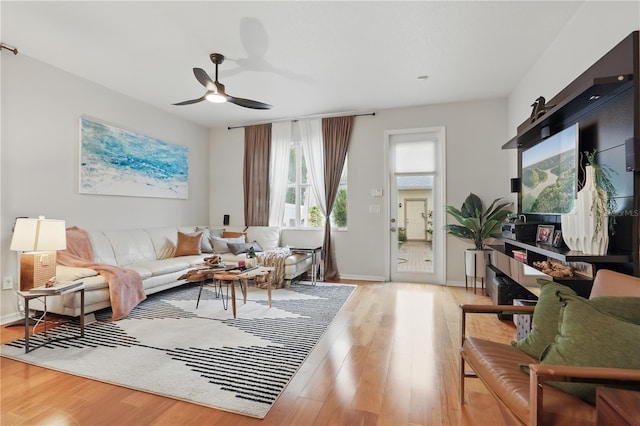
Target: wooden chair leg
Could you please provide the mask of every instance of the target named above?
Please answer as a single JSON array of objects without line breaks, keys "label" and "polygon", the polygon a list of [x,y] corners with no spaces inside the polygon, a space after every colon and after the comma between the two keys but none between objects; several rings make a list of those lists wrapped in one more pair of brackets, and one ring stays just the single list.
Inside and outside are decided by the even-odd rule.
[{"label": "wooden chair leg", "polygon": [[461,354],[460,357],[460,369],[459,373],[460,375],[459,379],[460,383],[459,386],[459,390],[460,406],[464,405],[464,400],[465,382],[464,384],[465,376],[465,363],[464,359]]}]

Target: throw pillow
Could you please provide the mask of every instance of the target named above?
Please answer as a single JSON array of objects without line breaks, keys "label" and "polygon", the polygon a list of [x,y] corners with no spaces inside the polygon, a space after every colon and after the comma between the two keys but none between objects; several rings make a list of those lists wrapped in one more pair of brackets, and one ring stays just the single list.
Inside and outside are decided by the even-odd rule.
[{"label": "throw pillow", "polygon": [[184,256],[191,255],[197,255],[201,254],[201,241],[203,233],[199,232],[191,234],[181,233],[183,232],[178,232],[178,239],[176,251],[174,257]]},{"label": "throw pillow", "polygon": [[245,243],[233,243],[229,242],[227,245],[231,252],[236,255],[248,252],[251,247],[253,247],[255,252],[260,252],[263,250],[257,242]]},{"label": "throw pillow", "polygon": [[247,243],[227,243],[229,250],[235,255],[248,252],[249,246]]},{"label": "throw pillow", "polygon": [[258,252],[262,252],[264,251],[260,244],[256,241],[255,241],[248,243],[249,248],[250,247],[253,247],[255,252],[258,253]]},{"label": "throw pillow", "polygon": [[246,233],[244,232],[224,231],[222,233],[222,238],[238,238],[242,237],[243,241],[241,242],[246,242]]},{"label": "throw pillow", "polygon": [[202,231],[203,233],[201,240],[201,252],[204,253],[212,253],[213,249],[212,244],[210,238],[211,237],[210,233],[210,229],[207,227],[196,227],[196,232],[198,232]]},{"label": "throw pillow", "polygon": [[220,254],[229,253],[230,251],[229,246],[228,248],[228,243],[245,243],[245,239],[243,235],[242,237],[232,238],[227,238],[211,237],[211,241],[213,246],[214,253]]},{"label": "throw pillow", "polygon": [[[636,369],[640,369],[640,351],[638,347],[640,340],[640,325],[618,317],[613,313],[602,310],[602,305],[574,295],[558,295],[565,304],[561,313],[561,322],[558,335],[554,343],[550,345],[543,355],[541,364],[593,367],[602,367]],[[551,385],[591,403],[595,402],[595,385],[591,384],[556,382],[550,382]],[[627,304],[637,307],[638,301],[631,297],[618,297],[618,307],[610,305],[614,312],[619,308],[628,311],[621,307]]]},{"label": "throw pillow", "polygon": [[621,319],[629,321],[635,324],[640,324],[640,297],[600,296],[588,300],[589,303],[601,311],[609,313]]},{"label": "throw pillow", "polygon": [[516,342],[512,342],[512,345],[533,357],[540,359],[543,352],[555,339],[558,332],[559,320],[560,314],[563,304],[555,294],[559,292],[563,294],[573,295],[577,294],[570,288],[555,282],[542,279],[536,280],[541,286],[540,292],[537,303],[535,307],[532,322],[532,329],[528,336]]}]

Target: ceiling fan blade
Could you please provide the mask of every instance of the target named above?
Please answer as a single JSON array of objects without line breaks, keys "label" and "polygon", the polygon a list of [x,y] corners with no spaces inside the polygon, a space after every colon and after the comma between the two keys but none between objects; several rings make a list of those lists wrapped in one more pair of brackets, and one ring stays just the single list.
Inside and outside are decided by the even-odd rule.
[{"label": "ceiling fan blade", "polygon": [[244,107],[249,108],[263,110],[267,110],[272,108],[272,105],[248,99],[234,97],[229,95],[225,95],[227,96],[227,101],[234,104]]},{"label": "ceiling fan blade", "polygon": [[216,90],[216,86],[215,84],[204,70],[200,68],[193,68],[193,71],[196,78],[207,90],[214,91]]},{"label": "ceiling fan blade", "polygon": [[203,95],[202,97],[195,99],[184,101],[177,103],[171,104],[174,105],[178,106],[183,105],[187,105],[197,103],[205,100],[206,95]]}]

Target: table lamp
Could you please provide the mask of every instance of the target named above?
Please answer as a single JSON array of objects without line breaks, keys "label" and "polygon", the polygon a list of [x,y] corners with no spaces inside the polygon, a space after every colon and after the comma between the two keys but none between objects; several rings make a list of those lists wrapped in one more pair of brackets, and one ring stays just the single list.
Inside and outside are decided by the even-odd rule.
[{"label": "table lamp", "polygon": [[32,288],[44,285],[47,281],[56,275],[56,250],[66,249],[66,232],[64,220],[45,219],[44,215],[38,218],[17,218],[10,247],[14,251],[22,251],[20,258],[20,291],[27,291]]}]

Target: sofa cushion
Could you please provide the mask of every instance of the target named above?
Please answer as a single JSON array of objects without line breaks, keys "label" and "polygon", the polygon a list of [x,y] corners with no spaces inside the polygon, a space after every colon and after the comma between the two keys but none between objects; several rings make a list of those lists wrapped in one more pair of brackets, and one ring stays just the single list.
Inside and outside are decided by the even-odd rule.
[{"label": "sofa cushion", "polygon": [[226,253],[230,253],[231,251],[228,246],[228,243],[246,243],[245,238],[243,235],[242,237],[230,238],[224,238],[212,237],[211,239],[214,251],[214,253],[222,254]]},{"label": "sofa cushion", "polygon": [[252,242],[254,241],[258,242],[264,251],[268,251],[276,249],[280,243],[280,227],[271,226],[273,227],[265,226],[249,226],[246,231],[246,237],[248,242]]},{"label": "sofa cushion", "polygon": [[[640,298],[628,297],[619,297],[617,304],[608,302],[604,304],[598,301],[594,302],[575,295],[558,294],[558,298],[564,305],[561,314],[559,332],[555,340],[543,354],[542,364],[594,367],[604,367],[634,369],[640,369],[640,350],[637,350],[640,339],[640,325],[626,319],[620,318],[615,314],[618,309],[629,312],[640,307]],[[592,403],[595,403],[595,385],[588,384],[552,382],[551,385]]]},{"label": "sofa cushion", "polygon": [[158,276],[188,269],[191,265],[187,256],[183,256],[175,258],[151,261],[130,265],[126,268],[132,269],[139,273],[143,279],[153,276]]},{"label": "sofa cushion", "polygon": [[531,333],[526,337],[516,342],[512,342],[512,345],[539,360],[544,350],[554,341],[558,331],[560,312],[564,304],[559,299],[556,295],[559,291],[563,294],[573,295],[577,294],[571,288],[554,282],[538,278],[538,282],[541,286],[540,292],[537,303],[534,310]]},{"label": "sofa cushion", "polygon": [[203,233],[202,231],[193,233],[186,234],[188,233],[178,232],[177,235],[177,245],[174,257],[186,256],[191,255],[197,255],[201,254],[201,242]]},{"label": "sofa cushion", "polygon": [[160,259],[173,258],[174,256],[177,244],[177,233],[179,229],[175,227],[158,227],[156,228],[145,228],[145,232],[149,235],[156,253],[156,259]]},{"label": "sofa cushion", "polygon": [[109,240],[113,249],[117,262],[117,266],[123,266],[157,259],[155,248],[149,235],[143,228],[123,231],[105,231],[104,234]]},{"label": "sofa cushion", "polygon": [[73,281],[95,276],[99,274],[96,270],[89,268],[73,267],[57,264],[56,267],[56,279],[59,281]]},{"label": "sofa cushion", "polygon": [[110,241],[106,235],[101,231],[88,231],[87,233],[91,244],[93,259],[95,263],[117,266],[117,260]]}]

